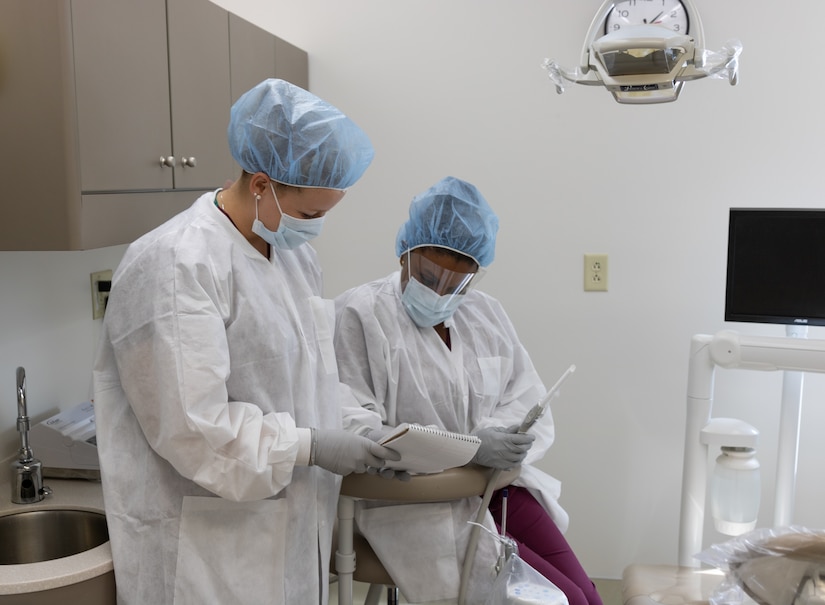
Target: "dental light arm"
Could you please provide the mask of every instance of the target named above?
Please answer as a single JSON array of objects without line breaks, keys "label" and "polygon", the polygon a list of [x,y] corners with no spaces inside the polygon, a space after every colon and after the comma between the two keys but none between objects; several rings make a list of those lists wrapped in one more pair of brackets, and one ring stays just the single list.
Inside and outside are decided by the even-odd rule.
[{"label": "dental light arm", "polygon": [[702,78],[727,79],[732,86],[738,82],[738,57],[743,47],[737,40],[729,40],[718,53],[704,49],[704,36],[702,24],[697,11],[690,0],[681,0],[690,16],[690,35],[679,34],[659,25],[632,25],[604,35],[606,18],[614,6],[615,0],[605,0],[591,23],[584,42],[579,66],[573,69],[565,69],[554,60],[546,59],[543,64],[558,93],[564,93],[565,82],[603,86],[611,92],[618,103],[647,104],[673,101],[677,99],[684,82]]},{"label": "dental light arm", "polygon": [[707,441],[702,430],[710,424],[715,368],[758,370],[769,371],[784,370],[825,373],[825,340],[806,339],[783,337],[762,337],[744,336],[725,329],[714,336],[697,335],[692,338],[688,373],[686,433],[682,493],[678,561],[680,566],[697,567],[694,555],[701,551],[704,520],[704,509],[707,474]]}]

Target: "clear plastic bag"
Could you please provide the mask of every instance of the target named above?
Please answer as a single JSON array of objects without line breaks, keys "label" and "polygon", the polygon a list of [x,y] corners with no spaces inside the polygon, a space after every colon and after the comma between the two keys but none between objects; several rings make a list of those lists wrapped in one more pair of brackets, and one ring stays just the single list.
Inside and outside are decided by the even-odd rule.
[{"label": "clear plastic bag", "polygon": [[505,551],[510,553],[504,561],[485,605],[569,605],[566,595],[554,584],[543,576],[518,556],[517,549],[514,542],[508,538],[496,537],[506,545]]},{"label": "clear plastic bag", "polygon": [[759,529],[723,543],[714,545],[697,555],[697,559],[718,568],[726,573],[726,578],[709,598],[711,605],[737,605],[743,602],[746,595],[761,605],[825,605],[825,531],[794,526],[785,528]]}]

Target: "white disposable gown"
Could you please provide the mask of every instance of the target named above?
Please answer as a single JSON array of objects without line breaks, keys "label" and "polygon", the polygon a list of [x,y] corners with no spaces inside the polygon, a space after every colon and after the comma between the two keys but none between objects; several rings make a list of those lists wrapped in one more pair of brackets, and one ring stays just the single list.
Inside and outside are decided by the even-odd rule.
[{"label": "white disposable gown", "polygon": [[332,301],[321,300],[321,276],[314,251],[308,244],[291,251],[273,249],[271,259],[261,256],[214,205],[215,192],[202,195],[191,207],[129,246],[115,274],[94,372],[96,418],[103,490],[120,604],[296,604],[326,603],[331,540],[340,478],[318,467],[296,466],[299,427],[340,428],[342,395],[332,346],[334,315]]},{"label": "white disposable gown", "polygon": [[[447,347],[433,328],[420,329],[410,318],[401,304],[400,271],[389,276],[349,290],[336,299],[337,314],[335,344],[341,380],[349,386],[361,405],[379,415],[384,423],[395,426],[403,422],[433,425],[464,434],[483,427],[519,425],[528,411],[547,391],[504,309],[495,298],[474,289],[445,325],[450,329],[451,348]],[[456,597],[468,528],[467,521],[473,518],[481,499],[473,498],[461,503],[362,507],[356,518],[359,529],[377,551],[407,599],[416,603]],[[553,417],[550,411],[530,430],[536,438],[523,464],[521,474],[514,484],[527,488],[545,508],[562,532],[568,527],[568,516],[558,503],[560,482],[532,465],[543,457],[554,440]],[[472,582],[468,585],[468,602],[483,603],[493,580],[488,571],[496,554],[487,547],[494,541],[482,531]],[[458,542],[453,550],[446,544]],[[487,526],[493,526],[488,512]]]}]

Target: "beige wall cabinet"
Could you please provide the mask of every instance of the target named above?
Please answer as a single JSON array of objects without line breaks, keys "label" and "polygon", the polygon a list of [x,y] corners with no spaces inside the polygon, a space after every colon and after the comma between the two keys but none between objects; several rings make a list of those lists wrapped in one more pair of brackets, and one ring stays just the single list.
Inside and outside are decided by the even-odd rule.
[{"label": "beige wall cabinet", "polygon": [[215,188],[240,174],[227,149],[226,132],[230,107],[240,94],[267,77],[280,77],[308,87],[307,53],[204,0],[0,0],[0,68],[0,172],[4,183],[11,183],[11,196],[0,202],[0,250],[60,250],[83,249],[128,243],[192,203],[199,192]]}]

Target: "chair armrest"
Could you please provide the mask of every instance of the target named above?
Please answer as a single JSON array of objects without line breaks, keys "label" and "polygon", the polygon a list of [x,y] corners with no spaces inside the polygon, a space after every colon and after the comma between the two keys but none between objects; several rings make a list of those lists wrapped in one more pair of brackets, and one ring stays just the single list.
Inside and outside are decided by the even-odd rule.
[{"label": "chair armrest", "polygon": [[[341,486],[341,495],[359,499],[405,502],[439,502],[459,499],[483,494],[496,469],[469,464],[465,466],[449,469],[439,473],[418,475],[413,475],[408,482],[392,479],[385,479],[377,475],[363,474],[351,474],[344,477]],[[520,466],[500,472],[494,488],[499,489],[512,483],[520,474]]]}]

